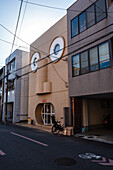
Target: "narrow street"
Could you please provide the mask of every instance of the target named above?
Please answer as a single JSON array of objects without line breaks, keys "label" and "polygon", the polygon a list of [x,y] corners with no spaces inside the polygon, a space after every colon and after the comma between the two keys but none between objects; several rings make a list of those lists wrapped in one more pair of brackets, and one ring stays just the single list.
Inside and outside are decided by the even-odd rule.
[{"label": "narrow street", "polygon": [[59,136],[55,136],[50,133],[39,130],[22,127],[13,125],[4,125],[0,124],[0,170],[37,170],[35,169],[42,170],[57,170],[55,169],[62,170],[67,169],[76,170],[74,169],[81,170],[88,170],[93,169],[91,170],[100,169],[98,170],[104,169],[113,169],[113,145],[100,143],[98,142],[90,141],[74,137],[68,137],[60,135]]}]

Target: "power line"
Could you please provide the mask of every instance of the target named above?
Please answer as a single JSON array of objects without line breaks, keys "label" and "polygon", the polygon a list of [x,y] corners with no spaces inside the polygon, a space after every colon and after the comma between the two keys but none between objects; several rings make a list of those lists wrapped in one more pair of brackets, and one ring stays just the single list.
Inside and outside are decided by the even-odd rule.
[{"label": "power line", "polygon": [[[27,8],[27,4],[26,2],[25,7],[22,19],[20,29],[18,35],[19,37],[23,23],[25,15],[25,13]],[[27,1],[28,3],[28,0]]]},{"label": "power line", "polygon": [[13,48],[16,36],[18,26],[21,12],[23,0],[21,0],[21,2],[18,16],[16,27],[14,35],[13,44],[12,42],[11,54],[13,49]]},{"label": "power line", "polygon": [[[86,41],[86,45],[83,46],[78,49],[66,54],[67,55],[62,56],[62,58],[66,58],[65,57],[70,55],[78,51],[79,50],[80,50],[85,47],[91,44],[91,42],[90,40],[88,44]],[[105,37],[106,36],[110,35],[109,34],[113,34],[113,31],[111,32],[106,35],[100,37],[95,39],[92,43],[93,43]],[[58,59],[55,60],[50,62],[42,66],[37,68],[37,70],[42,68],[50,64],[56,62],[54,61],[58,61]],[[29,71],[31,72],[28,72],[18,77],[20,78],[27,75],[28,74],[32,73],[34,71]]]},{"label": "power line", "polygon": [[[86,43],[87,44],[83,46],[78,49],[66,54],[63,56],[62,55],[62,59],[65,58],[65,57],[70,55],[78,51],[79,50],[80,50],[85,47],[91,44],[91,42],[91,41],[87,42]],[[109,33],[96,39],[92,42],[93,43],[111,34],[113,34],[113,31]],[[55,60],[50,62],[36,69],[38,70],[48,65],[51,65],[49,64],[56,62],[54,61],[59,61],[57,59]],[[33,73],[33,71],[29,71],[31,72],[28,72],[22,75],[17,77],[18,79],[31,73]],[[4,80],[5,79],[7,75],[3,77],[2,80]],[[8,75],[13,74],[13,72],[12,73],[8,73],[10,74]],[[26,68],[28,66],[27,64]],[[19,69],[24,69],[22,68],[21,68]],[[47,55],[46,57],[48,57]],[[31,65],[30,63],[29,65]],[[16,71],[15,69],[14,73],[15,71]],[[85,43],[84,43],[84,44],[85,44]]]},{"label": "power line", "polygon": [[[81,39],[82,40],[79,40],[69,45],[68,45],[65,47],[57,51],[60,51],[64,49],[72,46],[86,39],[86,38],[90,38],[89,37],[94,35],[100,32],[101,31],[102,31],[109,27],[113,25],[113,24],[111,24],[109,25],[104,28],[99,30],[94,33],[93,33],[86,37]],[[48,58],[53,54],[55,54],[53,53],[51,54],[50,54],[38,60],[38,62],[39,62],[44,59]],[[15,71],[15,72],[25,68],[31,65],[32,64],[34,63],[31,63],[23,67],[16,70]],[[84,44],[83,42],[82,44]],[[87,42],[88,42],[88,41],[87,40]],[[79,46],[79,45],[78,44],[78,46]]]},{"label": "power line", "polygon": [[[47,8],[58,10],[67,11],[67,9],[63,8],[56,7],[54,6],[50,6],[42,4],[30,2],[31,1],[24,1],[22,2],[28,3],[28,4],[42,7]],[[77,12],[82,12],[84,11],[78,10],[74,10],[68,9],[68,11]],[[86,11],[89,13],[94,13],[91,11]],[[113,13],[113,12],[109,12],[109,13]],[[96,12],[99,13],[101,12]],[[19,1],[20,1],[21,0],[19,0]],[[104,11],[104,13],[105,13],[105,12]]]},{"label": "power line", "polygon": [[[34,49],[39,51],[40,53],[45,54],[46,54],[46,53],[42,51],[35,47],[34,47],[23,40],[17,36],[15,37],[17,38],[21,41],[29,46],[30,46]],[[4,26],[5,25],[0,24],[1,28],[2,27],[6,30],[11,34],[14,35],[14,33],[9,30],[9,29]]]},{"label": "power line", "polygon": [[[64,49],[72,46],[76,44],[81,41],[82,41],[87,38],[88,38],[93,35],[100,32],[101,31],[109,27],[110,26],[112,26],[113,24],[111,24],[106,27],[100,30],[99,30],[96,32],[92,34],[91,34],[88,36],[84,38],[69,45],[63,48]],[[13,73],[25,68],[31,65],[32,64],[34,63],[31,63],[29,64],[14,71],[9,74],[13,74]],[[38,60],[38,62],[39,62],[44,59],[48,58],[53,54],[55,54],[53,53],[51,54],[50,54],[45,57]],[[92,40],[90,41],[87,41],[86,44],[85,46],[91,45],[90,44]],[[105,35],[101,37],[96,39],[96,41],[98,40],[103,37],[108,36],[106,35]],[[76,51],[80,50],[80,48],[77,50],[75,50],[76,53]],[[95,42],[95,39],[94,41],[91,43]],[[59,51],[62,50],[61,48]],[[88,42],[90,43],[88,44],[87,45]],[[85,44],[85,43],[81,43],[84,44]],[[81,48],[83,48],[82,46]],[[33,72],[32,70],[31,72]],[[111,33],[112,33],[112,32],[111,31]],[[79,45],[78,44],[78,46],[79,46]],[[56,60],[57,62],[57,59]],[[55,62],[55,61],[54,60],[54,62]]]},{"label": "power line", "polygon": [[[12,43],[8,41],[1,39],[0,40],[1,41],[12,45]],[[16,44],[13,45],[24,48],[28,48],[24,46],[20,46]]]},{"label": "power line", "polygon": [[[106,11],[104,12],[103,9],[96,5],[96,7],[102,11],[103,13],[106,13]],[[88,1],[92,3],[90,4],[94,4],[95,3],[90,0]],[[108,12],[107,10],[107,14],[112,13],[113,13],[113,12]],[[113,17],[109,15],[107,16],[111,17],[113,20]],[[101,12],[100,11],[100,13],[101,13]]]}]

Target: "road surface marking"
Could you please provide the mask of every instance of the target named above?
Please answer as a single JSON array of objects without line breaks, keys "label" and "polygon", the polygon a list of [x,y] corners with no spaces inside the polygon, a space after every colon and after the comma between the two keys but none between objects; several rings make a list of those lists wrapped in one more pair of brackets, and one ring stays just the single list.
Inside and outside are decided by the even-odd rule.
[{"label": "road surface marking", "polygon": [[108,164],[107,162],[103,163],[98,163],[105,166],[113,166],[113,160],[109,159],[109,160]]},{"label": "road surface marking", "polygon": [[0,154],[1,156],[6,155],[2,150],[0,150]]},{"label": "road surface marking", "polygon": [[20,137],[28,140],[34,142],[43,146],[48,146],[48,145],[41,142],[35,140],[27,137],[25,136],[23,136],[19,134],[13,133],[15,132],[9,132],[12,134],[16,136],[19,136]]},{"label": "road surface marking", "polygon": [[[108,159],[108,162],[107,159],[104,157],[102,157],[98,155],[96,155],[92,153],[86,153],[84,154],[80,154],[79,157],[85,159],[90,159],[91,161],[99,164],[105,166],[113,166],[113,160],[112,159]],[[95,160],[91,160],[92,159],[97,159]],[[101,158],[101,159],[100,160],[100,158]]]},{"label": "road surface marking", "polygon": [[97,163],[101,162],[99,163],[106,162],[106,158],[104,157],[102,157],[102,160],[92,160],[92,162],[99,162]]},{"label": "road surface marking", "polygon": [[97,162],[99,164],[106,166],[113,166],[113,160],[109,159],[109,163],[104,156],[103,158],[102,156],[102,160],[92,160],[92,162]]}]

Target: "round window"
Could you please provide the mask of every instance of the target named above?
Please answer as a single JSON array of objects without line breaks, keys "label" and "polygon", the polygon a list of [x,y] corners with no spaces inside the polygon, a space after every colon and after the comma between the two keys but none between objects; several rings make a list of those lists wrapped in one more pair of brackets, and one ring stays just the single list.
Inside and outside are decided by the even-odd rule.
[{"label": "round window", "polygon": [[31,69],[34,73],[36,70],[38,65],[39,53],[37,53],[37,52],[33,54],[31,60]]},{"label": "round window", "polygon": [[57,55],[58,54],[60,49],[60,45],[58,44],[57,44],[54,49],[54,54]]},{"label": "round window", "polygon": [[58,37],[55,39],[54,40],[51,45],[50,48],[50,57],[52,61],[56,62],[62,57],[64,50],[64,41],[63,37]]}]

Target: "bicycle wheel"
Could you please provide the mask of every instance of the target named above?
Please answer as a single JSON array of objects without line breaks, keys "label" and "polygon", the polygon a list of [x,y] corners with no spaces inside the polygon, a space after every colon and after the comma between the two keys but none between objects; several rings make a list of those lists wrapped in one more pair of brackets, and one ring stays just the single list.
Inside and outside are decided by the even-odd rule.
[{"label": "bicycle wheel", "polygon": [[57,129],[57,128],[53,126],[52,128],[52,132],[55,136],[56,135],[59,133],[59,129]]}]

